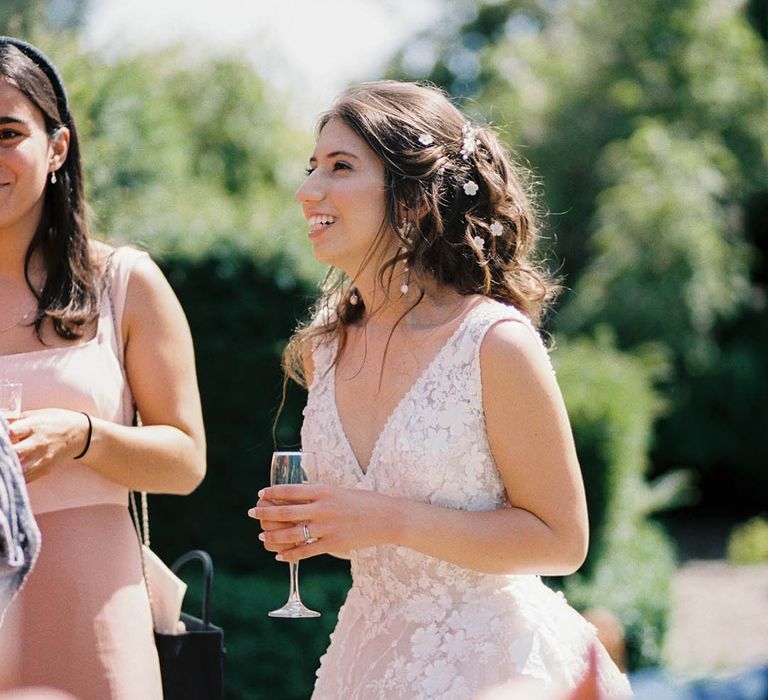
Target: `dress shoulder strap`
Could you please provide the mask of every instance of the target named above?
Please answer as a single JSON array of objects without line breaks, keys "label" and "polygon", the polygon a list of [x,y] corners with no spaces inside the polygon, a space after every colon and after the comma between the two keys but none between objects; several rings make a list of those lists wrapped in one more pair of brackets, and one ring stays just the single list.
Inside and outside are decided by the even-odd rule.
[{"label": "dress shoulder strap", "polygon": [[554,373],[548,350],[540,334],[526,315],[514,306],[495,301],[488,301],[482,303],[480,308],[471,316],[468,323],[466,337],[474,352],[476,361],[479,362],[479,354],[483,339],[489,330],[498,323],[506,321],[516,322],[525,326],[535,338],[542,351],[546,356],[550,367]]},{"label": "dress shoulder strap", "polygon": [[134,266],[138,260],[149,257],[146,252],[127,246],[123,246],[114,249],[109,255],[106,268],[105,283],[107,293],[101,303],[108,306],[106,310],[111,317],[112,343],[116,354],[122,365],[124,362],[122,336],[120,332],[125,306],[129,277]]},{"label": "dress shoulder strap", "polygon": [[312,339],[312,346],[313,376],[311,386],[315,386],[316,384],[327,376],[334,362],[338,345],[338,340],[333,336],[328,335]]}]

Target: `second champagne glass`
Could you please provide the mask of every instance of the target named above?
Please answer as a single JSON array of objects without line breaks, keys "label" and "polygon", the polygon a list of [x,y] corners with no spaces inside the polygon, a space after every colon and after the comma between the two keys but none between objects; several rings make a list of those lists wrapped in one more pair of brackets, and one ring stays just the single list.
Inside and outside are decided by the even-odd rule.
[{"label": "second champagne glass", "polygon": [[14,419],[19,417],[21,410],[22,387],[21,383],[4,380],[0,380],[0,413],[7,419]]},{"label": "second champagne glass", "polygon": [[[272,457],[270,477],[271,485],[286,484],[298,484],[310,482],[316,477],[316,467],[314,454],[306,452],[275,452]],[[273,617],[296,618],[320,617],[320,613],[307,608],[301,601],[299,593],[298,563],[290,562],[290,589],[288,601],[281,608],[269,612],[268,615]]]}]

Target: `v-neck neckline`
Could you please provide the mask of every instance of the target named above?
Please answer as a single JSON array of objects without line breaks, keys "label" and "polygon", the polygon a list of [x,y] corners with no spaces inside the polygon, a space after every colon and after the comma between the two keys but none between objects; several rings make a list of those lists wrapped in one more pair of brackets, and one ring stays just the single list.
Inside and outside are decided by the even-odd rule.
[{"label": "v-neck neckline", "polygon": [[475,306],[471,307],[458,326],[436,352],[420,374],[394,405],[377,436],[367,466],[363,468],[349,438],[340,415],[336,392],[336,362],[332,365],[329,377],[332,396],[333,411],[338,431],[356,469],[358,475],[361,479],[367,476],[377,461],[378,453],[381,443],[395,417],[419,385],[423,383],[441,358],[463,331],[470,319],[479,308],[485,306],[484,302],[480,301]]}]

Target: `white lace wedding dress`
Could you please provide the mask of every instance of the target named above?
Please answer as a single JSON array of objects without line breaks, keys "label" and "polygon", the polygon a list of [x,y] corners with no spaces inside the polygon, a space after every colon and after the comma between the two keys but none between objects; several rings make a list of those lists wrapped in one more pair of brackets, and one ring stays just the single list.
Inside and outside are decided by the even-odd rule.
[{"label": "white lace wedding dress", "polygon": [[[542,686],[575,684],[586,669],[585,655],[595,629],[534,575],[491,575],[465,569],[399,546],[384,545],[355,550],[350,558],[353,582],[318,672],[313,700],[366,700],[384,698],[460,700],[478,697],[482,692],[520,676],[539,680]],[[391,414],[376,444],[366,473],[362,471],[343,431],[335,402],[334,343],[322,343],[314,351],[315,372],[307,403],[302,434],[303,449],[317,453],[321,481],[409,498],[451,508],[480,511],[504,507],[505,489],[493,460],[484,427],[479,359],[480,344],[489,327],[507,318],[530,325],[522,313],[496,302],[484,301],[473,309]],[[630,693],[627,681],[599,646],[599,682],[606,697],[625,697]]]}]

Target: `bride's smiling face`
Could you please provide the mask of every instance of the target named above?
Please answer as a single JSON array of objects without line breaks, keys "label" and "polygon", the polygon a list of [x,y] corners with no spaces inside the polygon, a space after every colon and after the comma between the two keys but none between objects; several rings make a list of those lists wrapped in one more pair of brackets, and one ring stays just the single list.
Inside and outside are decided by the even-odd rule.
[{"label": "bride's smiling face", "polygon": [[296,198],[301,204],[309,226],[309,235],[315,256],[319,261],[343,269],[351,278],[356,275],[382,235],[395,239],[387,220],[387,202],[384,165],[364,140],[338,118],[332,118],[321,130],[311,161],[307,179],[296,192]]}]

